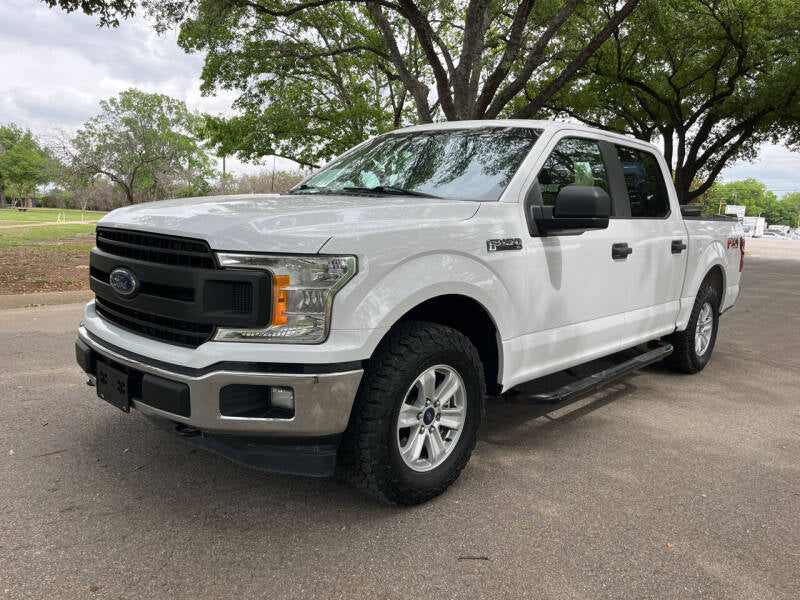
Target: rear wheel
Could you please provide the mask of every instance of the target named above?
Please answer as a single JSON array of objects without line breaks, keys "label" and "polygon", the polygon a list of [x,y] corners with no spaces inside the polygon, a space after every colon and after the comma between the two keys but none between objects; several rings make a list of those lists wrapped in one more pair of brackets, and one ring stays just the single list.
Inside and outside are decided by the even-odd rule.
[{"label": "rear wheel", "polygon": [[367,364],[340,451],[340,472],[359,488],[380,499],[398,504],[418,504],[439,495],[453,483],[467,463],[476,442],[485,390],[483,370],[477,351],[466,336],[448,327],[427,322],[408,322],[400,325],[390,333]]},{"label": "rear wheel", "polygon": [[673,354],[666,359],[666,363],[674,370],[686,373],[696,373],[703,369],[710,359],[715,343],[718,328],[719,310],[719,299],[717,293],[713,287],[707,284],[703,284],[698,292],[687,327],[684,331],[674,333],[666,339],[674,348]]}]

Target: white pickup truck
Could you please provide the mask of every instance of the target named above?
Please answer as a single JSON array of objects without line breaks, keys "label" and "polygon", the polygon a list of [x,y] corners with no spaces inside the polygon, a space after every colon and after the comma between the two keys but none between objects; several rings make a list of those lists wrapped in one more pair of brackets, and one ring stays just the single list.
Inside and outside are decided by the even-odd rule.
[{"label": "white pickup truck", "polygon": [[444,491],[465,467],[475,444],[486,395],[498,395],[534,379],[629,348],[642,350],[631,359],[551,393],[521,396],[532,402],[563,402],[657,359],[687,374],[702,370],[713,352],[720,314],[733,306],[738,296],[744,251],[741,225],[734,219],[683,217],[664,159],[652,145],[611,133],[546,121],[475,121],[416,126],[378,136],[348,151],[286,194],[196,198],[131,206],[115,210],[100,221],[90,263],[94,300],[88,303],[78,331],[76,358],[103,399],[127,412],[133,408],[190,442],[245,464],[275,471],[321,476],[339,473],[378,498],[401,504],[420,503]]}]

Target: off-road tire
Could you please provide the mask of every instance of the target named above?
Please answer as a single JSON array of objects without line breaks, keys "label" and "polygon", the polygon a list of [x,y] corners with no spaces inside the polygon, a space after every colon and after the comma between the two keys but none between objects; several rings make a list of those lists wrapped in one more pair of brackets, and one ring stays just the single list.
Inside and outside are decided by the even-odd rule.
[{"label": "off-road tire", "polygon": [[[419,504],[441,494],[455,481],[467,463],[476,443],[478,429],[483,415],[485,390],[484,369],[477,350],[465,335],[449,327],[423,321],[409,321],[396,326],[381,343],[371,359],[367,361],[348,425],[339,450],[338,475],[372,496],[387,502],[405,505]],[[457,370],[463,381],[467,398],[464,428],[451,453],[438,467],[426,472],[415,472],[403,462],[395,439],[398,414],[408,388],[418,375],[427,368],[439,364],[446,364]]]},{"label": "off-road tire", "polygon": [[[701,371],[709,361],[714,348],[719,322],[719,305],[720,301],[717,292],[711,285],[704,283],[699,290],[686,329],[666,337],[666,341],[673,345],[674,353],[665,359],[665,363],[674,371],[691,374]],[[706,302],[710,304],[713,317],[713,327],[709,344],[703,355],[698,355],[695,349],[695,338],[698,319],[703,306]]]}]

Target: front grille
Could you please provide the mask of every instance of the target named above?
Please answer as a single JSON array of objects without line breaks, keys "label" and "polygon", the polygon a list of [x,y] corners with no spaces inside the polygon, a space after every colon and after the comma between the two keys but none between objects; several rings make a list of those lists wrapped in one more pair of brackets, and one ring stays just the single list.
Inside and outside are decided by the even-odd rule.
[{"label": "front grille", "polygon": [[[210,247],[203,241],[149,233],[102,228],[98,228],[96,234],[96,248],[116,257],[175,267],[184,267],[194,269],[217,269]],[[211,339],[215,326],[139,310],[135,305],[128,306],[96,295],[96,311],[103,318],[118,326],[141,335],[176,345],[195,347]],[[140,295],[190,303],[195,299],[195,290],[190,287],[171,285],[166,282],[141,281]],[[92,265],[90,272],[92,278],[107,284],[109,280],[109,273]]]},{"label": "front grille", "polygon": [[[209,246],[205,241],[135,231],[99,228],[97,232],[97,246],[90,254],[90,282],[96,298],[96,312],[105,320],[129,331],[168,343],[191,347],[199,346],[212,338],[216,327],[241,328],[262,327],[269,321],[270,294],[270,275],[263,271],[222,269],[217,266]],[[129,297],[118,294],[111,284],[110,274],[116,269],[128,270],[139,288]]]},{"label": "front grille", "polygon": [[96,297],[95,309],[101,317],[127,330],[172,344],[192,347],[196,347],[210,339],[214,330],[214,326],[201,324],[158,316],[131,309],[98,297]]},{"label": "front grille", "polygon": [[163,235],[130,231],[98,228],[96,235],[96,244],[99,249],[117,256],[155,263],[196,268],[215,269],[216,265],[210,249],[206,243],[202,241]]}]

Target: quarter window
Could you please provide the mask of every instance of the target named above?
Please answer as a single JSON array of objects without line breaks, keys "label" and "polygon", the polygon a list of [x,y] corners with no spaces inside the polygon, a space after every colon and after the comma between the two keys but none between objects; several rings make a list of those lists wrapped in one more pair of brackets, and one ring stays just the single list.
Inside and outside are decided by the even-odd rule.
[{"label": "quarter window", "polygon": [[621,146],[616,146],[624,177],[630,203],[631,217],[640,218],[660,218],[666,216],[669,212],[669,203],[666,185],[659,165],[654,155],[647,151]]},{"label": "quarter window", "polygon": [[598,143],[594,141],[580,138],[565,138],[558,143],[545,163],[537,176],[538,188],[544,205],[554,205],[557,195],[562,188],[569,185],[598,186],[608,192],[609,188],[606,169]]}]

